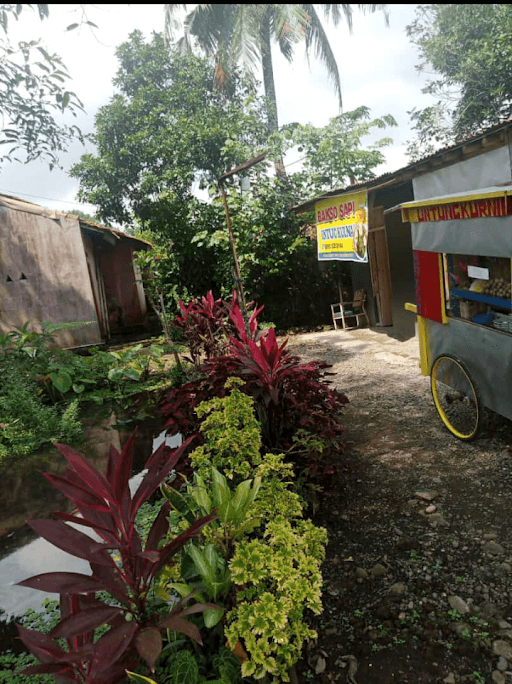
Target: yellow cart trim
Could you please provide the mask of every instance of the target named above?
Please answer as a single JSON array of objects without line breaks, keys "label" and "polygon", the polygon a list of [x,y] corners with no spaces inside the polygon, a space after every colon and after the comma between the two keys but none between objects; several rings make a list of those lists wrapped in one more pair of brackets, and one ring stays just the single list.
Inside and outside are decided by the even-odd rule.
[{"label": "yellow cart trim", "polygon": [[[419,315],[417,315],[418,329],[418,338],[420,350],[420,367],[422,375],[428,376],[430,373],[430,352],[428,342],[428,331],[427,322],[425,318]],[[408,311],[417,314],[417,310],[417,305],[410,303],[405,303],[404,308]]]},{"label": "yellow cart trim", "polygon": [[446,314],[446,310],[445,291],[444,286],[445,284],[443,260],[443,256],[440,252],[439,257],[439,262],[440,284],[441,308],[442,324],[449,324],[449,319]]}]

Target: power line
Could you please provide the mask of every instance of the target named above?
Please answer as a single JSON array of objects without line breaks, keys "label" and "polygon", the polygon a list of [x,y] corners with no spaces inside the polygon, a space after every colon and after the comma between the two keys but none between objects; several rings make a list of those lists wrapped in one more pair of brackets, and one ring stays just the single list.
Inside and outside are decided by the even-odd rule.
[{"label": "power line", "polygon": [[[54,198],[50,198],[31,194],[18,191],[14,191],[3,189],[0,191],[7,194],[18,195],[22,195],[35,198],[48,200],[49,201],[71,204],[75,206],[83,203],[77,201],[62,200]],[[89,205],[92,206],[94,205]]]}]

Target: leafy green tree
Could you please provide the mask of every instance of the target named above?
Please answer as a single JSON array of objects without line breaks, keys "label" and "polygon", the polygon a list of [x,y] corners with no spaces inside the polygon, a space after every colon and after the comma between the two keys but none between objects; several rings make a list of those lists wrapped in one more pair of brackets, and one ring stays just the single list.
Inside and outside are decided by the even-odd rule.
[{"label": "leafy green tree", "polygon": [[296,203],[331,189],[343,187],[351,183],[369,180],[375,177],[373,169],[385,161],[381,148],[391,144],[393,140],[387,136],[364,149],[361,140],[376,128],[380,129],[397,125],[395,119],[389,114],[371,121],[370,110],[363,106],[355,110],[344,113],[330,119],[329,124],[323,127],[293,124],[284,127],[284,136],[290,143],[298,146],[298,150],[304,155],[303,170],[293,175]]},{"label": "leafy green tree", "polygon": [[[241,64],[246,72],[252,75],[258,66],[262,68],[265,93],[271,104],[270,126],[272,131],[278,131],[277,102],[273,71],[271,41],[276,41],[282,54],[291,62],[294,54],[294,45],[304,40],[307,57],[313,49],[316,56],[322,61],[332,81],[339,99],[340,109],[342,104],[341,85],[338,67],[320,18],[313,4],[202,4],[196,6],[186,17],[183,23],[183,35],[175,45],[180,52],[192,51],[194,39],[198,46],[210,56],[215,56],[215,81],[222,87],[228,79],[234,65]],[[336,26],[344,19],[351,30],[354,4],[322,4],[326,19],[331,19]],[[175,20],[176,11],[190,7],[185,4],[165,4],[166,32],[171,43],[180,24]],[[357,4],[359,10],[372,12],[385,8],[384,4]]]},{"label": "leafy green tree", "polygon": [[436,76],[425,85],[424,92],[439,98],[436,104],[421,110],[413,109],[410,113],[418,139],[408,143],[409,156],[414,160],[433,151],[442,144],[452,143],[512,116],[512,7],[508,4],[433,4],[417,6],[415,21],[406,29],[410,40],[418,47],[421,59],[418,69],[433,72]]},{"label": "leafy green tree", "polygon": [[90,214],[78,209],[73,209],[69,212],[71,213],[82,218],[95,222],[99,222],[100,220],[98,216]]},{"label": "leafy green tree", "polygon": [[253,90],[238,77],[232,80],[229,88],[220,93],[211,81],[211,65],[207,60],[193,56],[168,55],[162,36],[155,34],[147,44],[141,33],[136,31],[118,48],[119,70],[114,82],[118,90],[109,104],[101,108],[96,118],[96,132],[94,139],[99,153],[85,155],[71,171],[71,175],[80,179],[80,198],[98,206],[98,216],[105,222],[137,223],[142,237],[146,236],[155,246],[159,272],[166,271],[168,303],[172,312],[177,296],[200,296],[212,288],[216,295],[226,294],[231,287],[229,244],[212,238],[207,248],[199,249],[193,238],[205,225],[214,236],[226,226],[221,203],[201,203],[192,193],[198,184],[205,189],[211,185],[216,191],[216,180],[222,173],[256,154],[267,139],[268,119],[263,99],[255,96]]},{"label": "leafy green tree", "polygon": [[[225,171],[252,156],[266,140],[267,123],[264,105],[238,77],[228,91],[221,93],[213,86],[209,62],[199,57],[174,55],[169,60],[162,35],[155,34],[149,43],[145,42],[141,32],[136,31],[116,50],[120,65],[114,83],[118,90],[109,104],[101,108],[96,117],[96,132],[93,139],[98,149],[98,155],[87,154],[71,169],[71,175],[81,180],[80,198],[98,205],[98,215],[105,221],[129,222],[133,215],[141,222],[141,226],[156,229],[160,221],[166,223],[170,211],[185,219],[180,202],[189,200],[197,182],[203,188],[217,179]],[[160,212],[154,210],[156,197],[160,200]]]},{"label": "leafy green tree", "polygon": [[[76,95],[65,87],[66,81],[70,77],[60,57],[50,53],[37,41],[21,41],[15,47],[9,39],[9,20],[19,20],[23,10],[36,8],[41,20],[49,18],[49,5],[0,4],[0,89],[2,93],[0,99],[0,115],[2,120],[0,143],[6,151],[0,154],[0,162],[10,161],[27,162],[40,158],[47,161],[51,170],[58,162],[58,153],[67,149],[67,145],[73,138],[83,139],[80,129],[76,125],[67,126],[59,123],[56,114],[68,110],[75,116],[77,110],[83,110],[82,104]],[[24,159],[16,156],[19,152],[24,153]]]}]

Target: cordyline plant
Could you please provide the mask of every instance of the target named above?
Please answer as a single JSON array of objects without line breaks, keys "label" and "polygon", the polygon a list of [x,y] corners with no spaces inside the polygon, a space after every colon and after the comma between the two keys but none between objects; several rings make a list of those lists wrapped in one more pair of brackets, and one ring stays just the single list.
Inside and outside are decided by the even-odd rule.
[{"label": "cordyline plant", "polygon": [[[214,299],[213,292],[209,291],[201,300],[194,299],[186,307],[180,299],[179,304],[182,316],[177,316],[172,322],[172,327],[179,333],[180,339],[188,348],[190,356],[187,360],[199,367],[204,358],[210,359],[223,353],[229,337],[237,334],[237,330],[231,323],[231,314],[238,308],[237,295],[233,290],[232,301],[228,302],[221,299]],[[248,325],[250,330],[257,334],[256,318],[263,308],[252,310]],[[251,307],[252,303],[247,306]]]},{"label": "cordyline plant", "polygon": [[[173,563],[177,552],[209,522],[217,516],[213,514],[198,519],[185,531],[161,548],[159,544],[168,532],[169,502],[163,505],[151,528],[144,546],[135,526],[137,513],[142,504],[150,498],[187,449],[193,438],[188,439],[170,455],[168,448],[163,445],[150,456],[146,464],[147,472],[132,497],[129,485],[133,460],[135,433],[120,452],[110,446],[107,470],[105,477],[81,456],[67,446],[57,445],[71,467],[63,476],[43,473],[46,478],[70,499],[80,515],[56,512],[57,520],[29,521],[30,526],[45,539],[64,551],[89,562],[92,575],[68,572],[50,572],[33,577],[18,583],[23,586],[60,594],[61,619],[57,626],[47,635],[18,626],[20,638],[27,647],[42,663],[24,669],[25,674],[50,673],[59,684],[114,684],[126,678],[126,669],[136,667],[141,656],[152,673],[162,649],[162,632],[166,630],[182,633],[202,644],[198,627],[185,618],[189,615],[218,607],[211,604],[197,603],[186,606],[192,595],[175,603],[165,615],[151,611],[148,599],[155,576],[163,567]],[[91,528],[102,541],[98,541],[68,525],[64,521]],[[107,605],[94,596],[99,591],[109,593],[119,605]],[[109,631],[94,642],[95,629],[108,624]],[[66,639],[67,651],[54,640]]]},{"label": "cordyline plant", "polygon": [[[239,377],[244,383],[242,390],[253,397],[262,432],[263,445],[266,449],[286,451],[294,448],[294,439],[299,432],[314,436],[325,443],[331,444],[338,453],[343,449],[345,431],[340,421],[341,410],[348,400],[342,392],[332,389],[324,378],[328,364],[318,362],[302,363],[286,349],[287,340],[279,344],[273,328],[258,334],[256,316],[251,317],[248,335],[240,309],[236,304],[230,313],[230,320],[237,334],[228,338],[228,353],[207,360],[200,366],[205,376],[169,391],[160,408],[166,421],[164,425],[169,431],[190,434],[200,430],[195,410],[201,402],[226,395],[225,382],[230,377]],[[304,465],[310,475],[315,475],[319,464],[314,460]],[[332,468],[326,464],[322,468],[332,472]]]}]

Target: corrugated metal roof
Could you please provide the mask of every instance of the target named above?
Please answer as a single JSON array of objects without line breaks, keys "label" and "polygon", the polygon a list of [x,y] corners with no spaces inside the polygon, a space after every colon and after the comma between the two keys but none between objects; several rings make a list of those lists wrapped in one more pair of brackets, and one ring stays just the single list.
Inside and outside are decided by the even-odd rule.
[{"label": "corrugated metal roof", "polygon": [[20,198],[4,194],[0,194],[0,206],[12,209],[42,216],[55,220],[62,218],[73,218],[78,219],[79,223],[98,231],[103,231],[112,235],[118,239],[124,239],[134,241],[148,247],[153,246],[148,241],[134,237],[123,232],[82,217],[72,213],[68,213],[57,210],[52,210]]},{"label": "corrugated metal roof", "polygon": [[387,172],[373,179],[356,183],[343,187],[334,189],[306,201],[293,207],[292,210],[301,213],[312,209],[317,201],[345,193],[365,188],[370,189],[376,189],[381,186],[400,182],[413,177],[415,171],[419,167],[428,164],[431,160],[462,147],[477,142],[483,138],[490,136],[512,125],[512,119],[508,119],[498,124],[460,140],[453,144],[444,147],[431,154],[424,157],[419,160],[392,172]]}]

